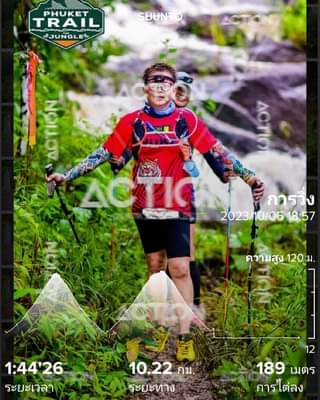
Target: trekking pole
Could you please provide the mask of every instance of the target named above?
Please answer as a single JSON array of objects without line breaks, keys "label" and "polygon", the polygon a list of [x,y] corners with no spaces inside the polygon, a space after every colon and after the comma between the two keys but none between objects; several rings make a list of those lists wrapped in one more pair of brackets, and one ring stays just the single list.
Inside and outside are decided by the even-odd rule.
[{"label": "trekking pole", "polygon": [[230,213],[231,211],[231,191],[232,189],[231,180],[229,180],[228,189],[228,199],[227,220],[227,228],[226,232],[227,232],[226,249],[225,264],[224,277],[224,281],[225,289],[226,287],[227,289],[230,278],[230,245],[231,225]]},{"label": "trekking pole", "polygon": [[249,253],[250,257],[249,262],[248,274],[247,287],[248,291],[247,296],[247,307],[248,313],[247,318],[248,322],[249,338],[253,335],[251,324],[252,320],[252,292],[253,270],[253,256],[255,252],[255,248],[254,244],[257,236],[257,231],[258,227],[256,223],[256,216],[260,209],[260,203],[254,201],[253,204],[254,209],[252,225],[251,226],[251,241]]},{"label": "trekking pole", "polygon": [[[73,214],[69,212],[61,196],[59,189],[57,185],[54,181],[52,181],[47,184],[47,192],[49,197],[53,197],[55,191],[60,201],[60,205],[66,217],[76,240],[79,245],[81,244],[74,225],[72,220]],[[53,164],[49,164],[45,166],[45,171],[47,177],[53,173]]]},{"label": "trekking pole", "polygon": [[226,233],[227,231],[226,240],[226,252],[225,259],[224,282],[224,295],[225,299],[224,304],[223,330],[225,329],[227,318],[229,299],[229,295],[228,291],[230,276],[230,252],[231,254],[230,247],[231,225],[230,213],[231,211],[231,195],[232,187],[231,180],[229,180],[228,187],[228,197],[227,220],[227,228]]}]

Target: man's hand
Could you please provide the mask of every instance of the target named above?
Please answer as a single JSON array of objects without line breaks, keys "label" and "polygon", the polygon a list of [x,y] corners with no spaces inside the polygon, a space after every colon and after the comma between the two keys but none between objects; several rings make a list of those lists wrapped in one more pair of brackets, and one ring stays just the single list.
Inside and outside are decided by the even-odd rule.
[{"label": "man's hand", "polygon": [[111,164],[111,168],[113,172],[113,173],[118,174],[122,168],[123,168],[125,164],[125,160],[122,156],[118,157],[114,155],[113,154],[109,160],[110,166]]},{"label": "man's hand", "polygon": [[59,185],[63,184],[66,178],[65,175],[58,173],[54,173],[48,176],[45,176],[46,183],[47,182],[53,182],[53,181],[58,185]]},{"label": "man's hand", "polygon": [[113,154],[109,160],[110,163],[113,164],[118,165],[116,166],[121,166],[123,165],[125,161],[123,157],[122,156],[118,157],[114,155]]},{"label": "man's hand", "polygon": [[255,176],[251,177],[247,184],[252,188],[252,193],[254,201],[256,202],[260,201],[264,194],[264,184],[258,177]]},{"label": "man's hand", "polygon": [[190,144],[187,142],[181,141],[180,146],[180,150],[181,150],[184,161],[191,159],[191,157],[192,153]]}]

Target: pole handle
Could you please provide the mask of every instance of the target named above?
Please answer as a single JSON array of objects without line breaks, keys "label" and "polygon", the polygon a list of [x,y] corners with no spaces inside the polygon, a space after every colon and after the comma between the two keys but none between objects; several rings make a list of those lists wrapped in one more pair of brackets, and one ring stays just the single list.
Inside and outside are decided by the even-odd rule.
[{"label": "pole handle", "polygon": [[54,171],[53,164],[49,163],[51,164],[47,164],[45,167],[45,172],[47,176],[51,175]]},{"label": "pole handle", "polygon": [[258,202],[254,202],[253,204],[254,208],[254,212],[256,212],[260,211],[261,207],[259,200]]},{"label": "pole handle", "polygon": [[[253,201],[254,211],[255,213],[259,211],[260,211],[261,207],[260,205],[260,201]],[[263,183],[259,184],[255,183],[251,188],[253,193],[254,189],[255,189],[261,186],[262,184]]]},{"label": "pole handle", "polygon": [[[49,198],[51,198],[55,195],[54,194],[56,188],[56,184],[55,181],[52,181],[47,183],[47,193]],[[53,166],[52,164],[49,164],[45,166],[45,170],[46,176],[50,176],[54,171]]]}]

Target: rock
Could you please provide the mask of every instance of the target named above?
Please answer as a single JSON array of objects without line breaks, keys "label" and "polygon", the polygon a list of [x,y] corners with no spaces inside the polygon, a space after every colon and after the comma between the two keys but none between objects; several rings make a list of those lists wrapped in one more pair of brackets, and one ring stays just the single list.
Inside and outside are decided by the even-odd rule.
[{"label": "rock", "polygon": [[[305,131],[305,122],[306,95],[305,91],[306,73],[304,63],[294,64],[287,63],[283,64],[276,64],[268,63],[268,67],[262,71],[237,74],[233,76],[222,76],[198,78],[196,83],[202,85],[206,89],[202,95],[202,100],[206,98],[203,95],[207,94],[207,98],[213,99],[218,104],[226,104],[227,108],[223,110],[219,118],[228,124],[238,126],[240,117],[244,117],[243,124],[239,127],[261,134],[262,120],[268,117],[270,121],[270,125],[274,136],[272,141],[276,140],[276,147],[285,149],[287,145],[305,147],[306,136]],[[257,121],[255,130],[252,126],[252,120]],[[235,103],[242,108],[234,108]],[[239,112],[244,109],[247,113]],[[227,104],[227,100],[233,101]],[[268,116],[264,111],[269,112]]]},{"label": "rock", "polygon": [[191,50],[187,48],[179,49],[177,52],[177,66],[178,70],[183,70],[191,74],[209,75],[216,74],[220,74],[231,75],[243,70],[243,62],[249,60],[244,49],[231,49],[227,47],[221,47],[217,46],[208,51],[202,50]]},{"label": "rock", "polygon": [[[232,49],[225,47],[213,46],[208,49],[197,50],[186,47],[178,49],[175,56],[177,62],[176,66],[178,70],[182,70],[191,74],[210,75],[219,73],[228,75],[243,71],[244,65],[248,65],[248,58],[245,51],[241,49]],[[104,67],[111,71],[116,71],[120,74],[125,74],[127,78],[137,77],[141,77],[143,70],[155,62],[159,57],[160,52],[152,57],[142,58],[138,58],[136,54],[130,52],[129,54],[118,56],[110,56]]]},{"label": "rock", "polygon": [[[216,74],[224,69],[225,73],[235,73],[235,67],[234,58],[230,56],[224,55],[218,52],[192,51],[193,52],[187,51],[183,49],[177,52],[177,69],[185,71],[191,74],[198,74],[205,75]],[[229,58],[229,64],[225,61],[223,61],[224,56]]]},{"label": "rock", "polygon": [[203,100],[213,100],[217,106],[212,115],[204,118],[212,128],[213,132],[219,132],[226,141],[232,145],[232,136],[236,142],[241,152],[255,151],[267,145],[267,141],[263,142],[262,134],[269,131],[273,133],[268,142],[268,148],[286,151],[293,153],[299,152],[297,146],[303,149],[306,141],[305,124],[306,91],[305,86],[305,64],[277,64],[267,63],[268,67],[261,71],[238,74],[226,76],[196,77],[194,85],[193,101],[200,110],[203,106]]},{"label": "rock", "polygon": [[197,35],[197,37],[208,40],[212,42],[212,34],[210,30],[210,26],[214,21],[219,22],[218,18],[211,15],[202,15],[195,17],[190,16],[186,15],[183,20],[183,24],[178,27],[178,32],[184,33],[189,32],[187,33],[192,33]]},{"label": "rock", "polygon": [[152,57],[145,59],[139,59],[137,63],[137,56],[131,53],[120,56],[109,56],[107,63],[103,66],[108,69],[112,71],[116,71],[118,75],[118,73],[125,74],[129,77],[133,75],[140,76],[142,75],[143,71],[146,67],[151,65],[155,61]]},{"label": "rock", "polygon": [[281,90],[280,92],[282,96],[285,100],[289,100],[292,101],[294,100],[298,102],[297,104],[298,106],[305,105],[306,99],[306,84],[299,86],[287,89],[288,90]]},{"label": "rock", "polygon": [[258,73],[264,76],[270,74],[276,74],[278,69],[281,68],[280,72],[284,85],[295,86],[305,83],[306,79],[306,75],[303,62],[299,63],[294,63],[288,62],[279,64],[251,59],[249,57],[244,49],[238,49],[227,47],[221,47],[217,46],[209,50],[197,50],[186,48],[179,49],[176,54],[177,62],[177,68],[185,71],[191,74],[199,74],[203,80],[206,79],[209,83],[214,77],[208,75],[233,75],[229,78],[234,79],[240,76],[239,73]]},{"label": "rock", "polygon": [[304,62],[306,59],[305,53],[300,49],[294,46],[291,42],[287,41],[277,42],[266,37],[258,43],[255,43],[251,48],[249,53],[250,55],[250,59],[253,59],[257,61],[278,62]]},{"label": "rock", "polygon": [[[258,73],[238,75],[238,79],[230,94],[230,98],[248,111],[253,118],[257,119],[257,126],[265,125],[261,120],[265,121],[268,118],[273,134],[282,141],[290,145],[297,145],[304,148],[306,140],[306,97],[304,87],[306,79],[305,72],[305,63],[294,65],[290,65],[286,64],[285,68],[278,66],[264,73]],[[259,105],[260,103],[261,113],[259,111]],[[288,128],[284,130],[284,125]],[[261,110],[264,106],[265,110]]]},{"label": "rock", "polygon": [[242,129],[230,124],[220,120],[219,114],[217,118],[210,116],[206,116],[202,118],[212,133],[223,143],[230,149],[236,149],[239,154],[246,154],[257,150],[259,143],[256,135],[254,132]]},{"label": "rock", "polygon": [[[218,113],[217,118],[207,115],[202,118],[212,133],[224,144],[230,149],[235,151],[240,154],[247,154],[252,152],[256,152],[265,147],[265,143],[261,141],[256,132],[243,129],[225,122],[220,119],[220,115]],[[281,151],[288,153],[295,153],[298,151],[292,148],[283,141],[276,137],[270,140],[268,148]]]},{"label": "rock", "polygon": [[[257,121],[249,113],[249,112],[240,105],[232,100],[227,98],[221,98],[220,100],[218,96],[214,96],[214,100],[217,107],[213,115],[213,116],[221,121],[229,124],[232,123],[232,125],[238,128],[252,132],[256,132],[257,128]],[[205,102],[201,103],[204,105]]]}]

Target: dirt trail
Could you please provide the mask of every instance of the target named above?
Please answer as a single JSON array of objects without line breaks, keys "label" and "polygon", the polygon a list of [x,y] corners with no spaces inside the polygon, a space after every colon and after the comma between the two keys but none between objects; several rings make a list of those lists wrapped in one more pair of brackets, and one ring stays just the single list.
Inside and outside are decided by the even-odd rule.
[{"label": "dirt trail", "polygon": [[185,363],[177,362],[175,358],[175,337],[171,336],[163,353],[157,354],[143,351],[155,361],[162,362],[168,361],[172,363],[172,374],[164,375],[155,375],[147,374],[142,376],[136,375],[135,377],[145,389],[147,385],[164,385],[166,384],[175,389],[173,393],[164,389],[162,392],[148,391],[144,393],[135,391],[137,392],[128,396],[126,400],[143,400],[164,399],[187,400],[219,400],[213,395],[214,387],[208,373],[199,361],[192,363]]}]

